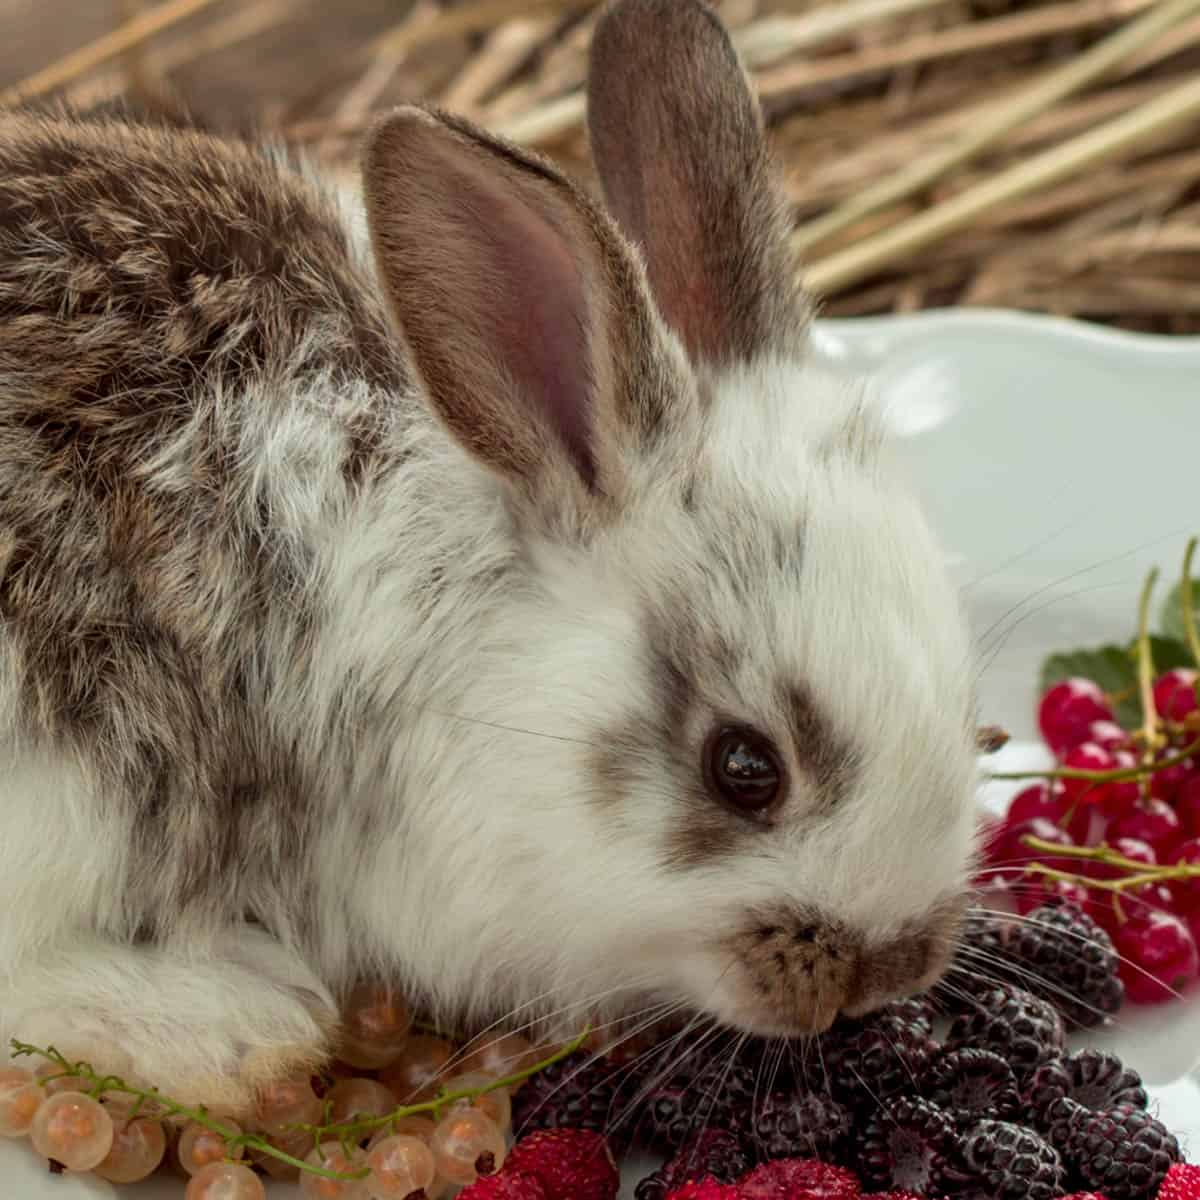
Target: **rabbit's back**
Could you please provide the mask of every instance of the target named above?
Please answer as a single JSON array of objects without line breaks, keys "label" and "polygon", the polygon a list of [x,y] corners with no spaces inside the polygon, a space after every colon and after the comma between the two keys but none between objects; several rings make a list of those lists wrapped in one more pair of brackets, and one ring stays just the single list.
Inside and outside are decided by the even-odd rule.
[{"label": "rabbit's back", "polygon": [[[0,118],[0,657],[0,733],[18,743],[50,749],[80,763],[136,833],[129,882],[147,896],[147,913],[218,902],[236,892],[237,861],[280,861],[279,837],[303,838],[306,787],[295,752],[270,729],[265,701],[303,656],[323,617],[315,551],[328,510],[348,504],[385,460],[390,398],[403,391],[403,366],[365,269],[335,207],[282,157],[201,134],[120,123],[8,114]],[[271,805],[293,805],[294,819],[276,821]]]}]

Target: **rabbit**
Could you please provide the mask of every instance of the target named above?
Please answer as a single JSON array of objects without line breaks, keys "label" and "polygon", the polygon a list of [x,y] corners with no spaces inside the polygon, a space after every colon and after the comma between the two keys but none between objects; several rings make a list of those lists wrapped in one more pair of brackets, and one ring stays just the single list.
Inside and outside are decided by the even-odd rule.
[{"label": "rabbit", "polygon": [[764,121],[729,34],[703,0],[614,0],[595,30],[586,102],[599,191],[574,184],[547,161],[434,107],[404,106],[381,116],[363,140],[360,193],[336,193],[289,150],[129,119],[15,110],[0,116],[0,1032],[131,1070],[178,1100],[238,1114],[273,1082],[315,1069],[337,1049],[340,1006],[357,980],[379,980],[445,1021],[518,1020],[561,1031],[644,1011],[680,1009],[756,1036],[802,1037],[934,981],[952,953],[975,856],[972,652],[959,596],[914,490],[892,457],[871,383],[818,363]]}]

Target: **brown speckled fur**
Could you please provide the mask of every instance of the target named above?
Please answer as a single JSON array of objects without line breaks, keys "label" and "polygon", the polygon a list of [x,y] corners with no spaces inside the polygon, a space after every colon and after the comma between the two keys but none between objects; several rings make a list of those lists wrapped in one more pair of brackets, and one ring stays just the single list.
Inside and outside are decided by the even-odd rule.
[{"label": "brown speckled fur", "polygon": [[[403,383],[403,369],[382,313],[373,307],[342,227],[318,192],[296,172],[237,142],[146,125],[8,113],[0,116],[0,614],[18,685],[19,725],[27,737],[101,755],[103,769],[137,800],[141,868],[131,880],[152,914],[229,894],[240,857],[279,852],[277,833],[262,829],[262,850],[254,850],[261,813],[302,798],[292,749],[264,727],[248,693],[270,687],[281,664],[261,661],[266,625],[287,612],[285,639],[300,656],[312,624],[321,620],[304,547],[283,539],[238,452],[243,439],[269,427],[271,407],[290,408],[306,375],[368,379],[382,388]],[[377,468],[378,414],[364,410],[328,416],[344,423],[347,486]],[[305,837],[304,820],[284,823],[295,840]],[[259,411],[241,411],[251,394]]]}]

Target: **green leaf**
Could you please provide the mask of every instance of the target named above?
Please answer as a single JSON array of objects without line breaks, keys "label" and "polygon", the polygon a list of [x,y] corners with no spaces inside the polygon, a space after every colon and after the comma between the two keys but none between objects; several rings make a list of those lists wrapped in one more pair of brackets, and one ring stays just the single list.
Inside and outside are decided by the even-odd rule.
[{"label": "green leaf", "polygon": [[[1109,644],[1091,648],[1082,648],[1051,655],[1044,660],[1040,676],[1040,693],[1066,679],[1078,676],[1093,680],[1111,697],[1115,697],[1113,704],[1115,720],[1125,728],[1136,728],[1141,722],[1142,715],[1137,690],[1136,657],[1136,640],[1125,646]],[[1150,640],[1155,669],[1158,673],[1175,667],[1192,665],[1187,648],[1182,641],[1171,637],[1151,636]]]},{"label": "green leaf", "polygon": [[1152,635],[1150,639],[1155,670],[1159,674],[1170,669],[1193,666],[1191,655],[1185,643],[1181,639],[1170,636],[1156,636]]}]

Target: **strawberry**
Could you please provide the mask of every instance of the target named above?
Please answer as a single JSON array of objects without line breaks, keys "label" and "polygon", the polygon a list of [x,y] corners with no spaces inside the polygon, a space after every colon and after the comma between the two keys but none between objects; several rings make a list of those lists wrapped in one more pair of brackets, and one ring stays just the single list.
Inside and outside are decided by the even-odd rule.
[{"label": "strawberry", "polygon": [[761,1165],[749,1173],[737,1186],[740,1200],[860,1200],[861,1184],[853,1172],[812,1159],[781,1159]]},{"label": "strawberry", "polygon": [[1189,1164],[1175,1164],[1169,1170],[1157,1193],[1157,1200],[1200,1200],[1200,1166]]},{"label": "strawberry", "polygon": [[741,1193],[736,1185],[723,1184],[710,1176],[699,1181],[686,1183],[681,1187],[667,1194],[666,1200],[741,1200]]},{"label": "strawberry", "polygon": [[597,1133],[577,1129],[559,1128],[535,1132],[520,1140],[510,1153],[504,1167],[504,1173],[522,1172],[536,1177],[542,1186],[547,1200],[615,1200],[620,1184],[619,1173],[605,1139]]},{"label": "strawberry", "polygon": [[546,1192],[537,1178],[524,1172],[510,1172],[505,1170],[498,1174],[481,1177],[458,1194],[458,1200],[547,1200]]}]

